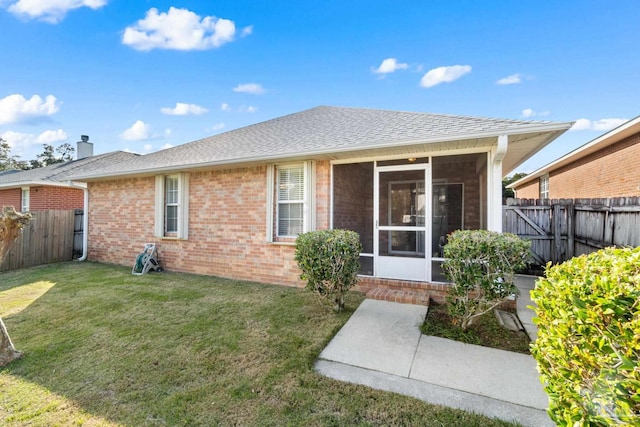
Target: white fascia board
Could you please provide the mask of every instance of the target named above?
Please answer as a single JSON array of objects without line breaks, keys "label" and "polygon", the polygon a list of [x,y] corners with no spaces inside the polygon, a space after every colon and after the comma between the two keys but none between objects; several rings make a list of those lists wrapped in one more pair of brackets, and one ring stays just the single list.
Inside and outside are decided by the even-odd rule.
[{"label": "white fascia board", "polygon": [[82,181],[129,176],[141,176],[222,166],[231,166],[252,163],[266,163],[291,159],[307,159],[315,157],[354,151],[361,151],[427,144],[493,137],[498,137],[502,135],[513,135],[533,133],[564,131],[572,126],[574,122],[554,122],[550,123],[533,124],[529,126],[510,129],[497,130],[455,134],[443,137],[426,138],[415,140],[406,140],[383,144],[372,144],[360,146],[341,147],[337,148],[333,147],[325,149],[302,152],[283,153],[271,156],[265,156],[228,159],[217,161],[159,167],[154,167],[135,170],[114,172],[104,174],[88,175],[80,175],[73,177],[78,181]]},{"label": "white fascia board", "polygon": [[10,183],[0,184],[0,189],[7,189],[27,187],[46,186],[60,187],[71,188],[86,188],[86,183],[82,183],[73,181],[61,182],[39,181],[22,181]]},{"label": "white fascia board", "polygon": [[604,134],[577,148],[565,155],[545,165],[517,181],[507,186],[507,188],[513,188],[529,182],[548,174],[549,172],[578,160],[601,149],[618,142],[636,133],[640,132],[640,116],[631,120]]}]

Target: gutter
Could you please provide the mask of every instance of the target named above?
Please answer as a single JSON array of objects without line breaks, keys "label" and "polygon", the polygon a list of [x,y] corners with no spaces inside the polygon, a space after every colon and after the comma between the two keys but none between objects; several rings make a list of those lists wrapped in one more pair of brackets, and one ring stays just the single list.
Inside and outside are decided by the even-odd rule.
[{"label": "gutter", "polygon": [[86,260],[88,255],[88,216],[89,198],[88,189],[86,184],[79,184],[69,180],[69,187],[81,189],[83,190],[83,204],[84,208],[83,217],[83,251],[81,257],[77,259],[78,262],[82,262]]}]

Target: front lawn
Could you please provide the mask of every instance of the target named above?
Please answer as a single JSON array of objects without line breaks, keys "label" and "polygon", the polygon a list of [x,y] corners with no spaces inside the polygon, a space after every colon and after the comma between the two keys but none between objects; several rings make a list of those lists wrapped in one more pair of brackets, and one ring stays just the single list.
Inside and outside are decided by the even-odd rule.
[{"label": "front lawn", "polygon": [[457,410],[429,405],[415,399],[327,379],[315,373],[312,367],[317,355],[362,301],[362,295],[352,293],[347,297],[347,310],[338,316],[319,303],[312,294],[297,289],[176,273],[153,273],[143,276],[131,276],[130,268],[75,262],[33,268],[0,274],[0,312],[17,349],[25,352],[25,357],[0,370],[0,425],[13,426],[87,425],[92,426],[343,425],[505,426],[510,424]]}]

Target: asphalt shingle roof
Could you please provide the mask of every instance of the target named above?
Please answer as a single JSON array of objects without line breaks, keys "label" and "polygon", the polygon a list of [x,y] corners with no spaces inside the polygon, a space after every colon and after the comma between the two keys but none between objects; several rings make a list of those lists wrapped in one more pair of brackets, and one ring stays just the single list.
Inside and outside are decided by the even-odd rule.
[{"label": "asphalt shingle roof", "polygon": [[547,121],[529,121],[396,111],[320,106],[308,110],[280,117],[132,159],[121,163],[112,163],[90,174],[77,174],[81,178],[87,178],[114,175],[122,175],[174,168],[189,168],[208,165],[283,158],[353,150],[360,150],[428,141],[445,140],[458,136],[484,135],[489,136],[507,132],[515,133],[555,123]]},{"label": "asphalt shingle roof", "polygon": [[6,173],[0,174],[0,186],[20,185],[22,183],[44,182],[49,183],[65,183],[70,180],[72,176],[83,174],[91,173],[96,170],[99,170],[108,165],[117,164],[140,156],[136,154],[119,151],[112,152],[67,162],[50,165],[45,167],[21,171],[10,171],[13,173]]}]

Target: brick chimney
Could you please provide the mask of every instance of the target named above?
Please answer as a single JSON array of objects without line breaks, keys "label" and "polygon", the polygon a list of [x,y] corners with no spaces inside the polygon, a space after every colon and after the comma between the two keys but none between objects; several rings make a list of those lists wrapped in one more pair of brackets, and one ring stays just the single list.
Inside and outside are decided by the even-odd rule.
[{"label": "brick chimney", "polygon": [[81,135],[81,141],[77,141],[77,154],[76,158],[79,160],[84,158],[93,156],[93,143],[88,142],[90,137],[86,135]]}]

